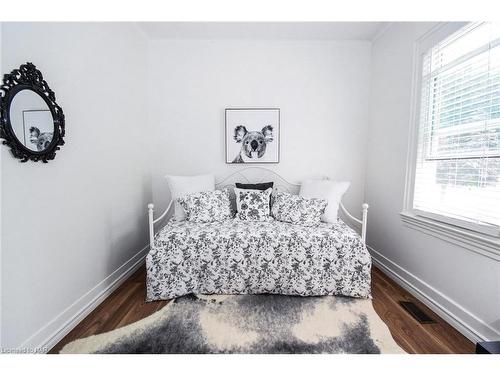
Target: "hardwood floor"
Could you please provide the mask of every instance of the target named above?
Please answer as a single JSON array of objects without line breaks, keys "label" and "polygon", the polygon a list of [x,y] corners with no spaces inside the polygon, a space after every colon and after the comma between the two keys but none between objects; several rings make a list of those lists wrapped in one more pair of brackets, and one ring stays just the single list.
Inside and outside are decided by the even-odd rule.
[{"label": "hardwood floor", "polygon": [[[396,342],[405,350],[410,353],[474,353],[474,344],[429,309],[379,270],[374,267],[372,273],[372,282],[373,304],[376,311],[388,326]],[[108,331],[124,326],[139,320],[151,314],[165,306],[169,302],[163,301],[145,303],[145,267],[143,266],[134,274],[54,347],[49,353],[58,353],[62,347],[73,340]],[[400,300],[412,301],[422,308],[426,313],[437,321],[433,324],[420,324],[409,315],[399,304]]]},{"label": "hardwood floor", "polygon": [[[376,311],[389,328],[395,341],[406,351],[410,353],[431,354],[452,353],[459,354],[474,353],[474,344],[408,292],[402,288],[377,268],[373,267],[372,276],[372,285],[373,305]],[[437,322],[432,324],[420,324],[400,306],[398,301],[412,301]]]}]

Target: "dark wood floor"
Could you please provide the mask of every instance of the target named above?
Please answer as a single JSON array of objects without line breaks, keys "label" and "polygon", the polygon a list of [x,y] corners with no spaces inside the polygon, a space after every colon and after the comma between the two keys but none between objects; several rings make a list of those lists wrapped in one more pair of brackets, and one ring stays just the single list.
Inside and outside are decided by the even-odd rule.
[{"label": "dark wood floor", "polygon": [[[388,326],[396,342],[405,350],[410,353],[474,353],[474,345],[456,330],[421,303],[409,293],[400,287],[378,269],[374,268],[372,274],[372,282],[373,304],[376,311]],[[113,293],[53,348],[49,353],[58,353],[63,346],[76,339],[109,331],[137,321],[151,314],[165,306],[169,302],[163,301],[145,303],[145,267],[143,266]],[[412,301],[418,305],[438,322],[434,324],[420,324],[415,320],[397,303],[401,300]]]}]

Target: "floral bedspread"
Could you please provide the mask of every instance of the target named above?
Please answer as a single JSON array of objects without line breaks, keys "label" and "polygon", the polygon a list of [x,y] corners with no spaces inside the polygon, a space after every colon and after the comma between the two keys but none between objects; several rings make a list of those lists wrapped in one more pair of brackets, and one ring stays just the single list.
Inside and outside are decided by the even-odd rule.
[{"label": "floral bedspread", "polygon": [[323,223],[312,228],[278,221],[257,222],[232,219],[223,222],[213,223],[199,223],[170,221],[155,237],[155,247],[147,254],[147,301],[171,299],[191,293],[200,294],[256,294],[265,293],[308,296],[329,295],[338,295],[371,298],[371,258],[359,235],[340,220],[334,224]]}]

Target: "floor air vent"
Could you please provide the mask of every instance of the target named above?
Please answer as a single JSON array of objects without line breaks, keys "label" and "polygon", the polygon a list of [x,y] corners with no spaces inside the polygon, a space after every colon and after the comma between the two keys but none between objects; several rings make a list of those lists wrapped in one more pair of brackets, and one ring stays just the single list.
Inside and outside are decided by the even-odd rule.
[{"label": "floor air vent", "polygon": [[413,302],[403,301],[399,301],[400,305],[421,324],[427,324],[436,323],[436,321],[429,316],[415,304]]}]

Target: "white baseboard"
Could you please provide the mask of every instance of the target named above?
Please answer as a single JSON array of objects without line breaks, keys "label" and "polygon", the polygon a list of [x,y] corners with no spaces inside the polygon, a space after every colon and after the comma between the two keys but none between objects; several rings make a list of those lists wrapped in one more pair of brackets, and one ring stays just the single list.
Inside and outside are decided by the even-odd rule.
[{"label": "white baseboard", "polygon": [[149,245],[147,245],[106,278],[89,291],[79,298],[72,304],[57,316],[21,344],[20,347],[27,348],[41,348],[49,350],[54,346],[88,315],[132,274],[142,265],[149,249]]},{"label": "white baseboard", "polygon": [[474,342],[494,340],[500,338],[500,333],[495,329],[469,311],[459,304],[416,276],[383,255],[379,251],[367,246],[372,256],[374,264],[380,268],[385,273],[398,284],[411,293],[418,299],[470,340]]}]

